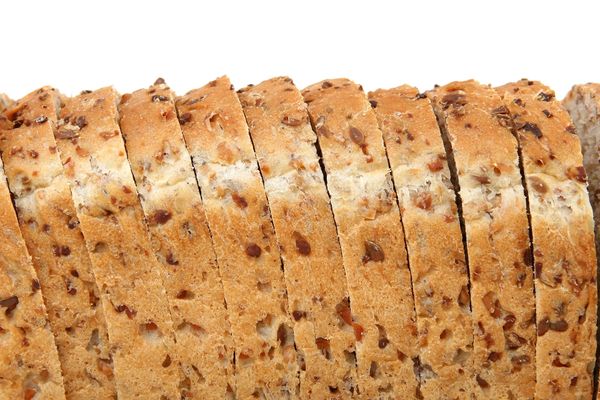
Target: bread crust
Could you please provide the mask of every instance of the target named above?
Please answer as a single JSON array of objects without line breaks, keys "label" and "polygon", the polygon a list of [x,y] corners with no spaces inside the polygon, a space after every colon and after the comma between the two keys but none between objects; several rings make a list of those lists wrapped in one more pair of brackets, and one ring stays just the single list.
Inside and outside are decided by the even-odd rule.
[{"label": "bread crust", "polygon": [[274,232],[268,205],[241,105],[228,78],[222,77],[179,98],[176,103],[185,141],[192,158],[220,268],[231,325],[236,355],[236,390],[238,399],[258,398],[297,399],[299,387],[297,355],[295,351],[291,317],[288,312],[287,297],[279,250]]},{"label": "bread crust", "polygon": [[536,399],[571,399],[592,398],[596,343],[597,298],[596,267],[592,209],[589,200],[580,143],[569,115],[556,99],[553,91],[539,82],[522,80],[497,88],[511,116],[515,134],[519,140],[529,198],[535,270],[537,325],[536,364],[537,370]]},{"label": "bread crust", "polygon": [[18,220],[12,204],[2,161],[0,159],[0,219],[2,226],[0,233],[0,334],[2,338],[0,342],[0,400],[11,400],[34,396],[44,400],[65,399],[65,395],[60,363],[54,338],[49,325],[38,279],[19,228]]},{"label": "bread crust", "polygon": [[263,179],[283,261],[289,301],[294,322],[294,333],[297,349],[305,365],[300,374],[301,399],[350,399],[356,389],[356,365],[351,354],[355,352],[355,339],[352,331],[343,319],[344,312],[348,311],[348,291],[336,229],[315,145],[316,136],[310,125],[306,106],[300,92],[289,77],[277,77],[238,91],[253,142]]},{"label": "bread crust", "polygon": [[153,252],[118,124],[117,93],[111,88],[104,88],[91,92],[85,92],[77,97],[66,99],[55,136],[66,176],[68,180],[103,302],[114,359],[114,370],[119,399],[161,398],[174,399],[180,396],[178,388],[178,363],[174,353],[174,341],[173,326],[164,289],[162,269]]},{"label": "bread crust", "polygon": [[466,232],[467,256],[471,287],[471,300],[474,324],[474,365],[479,392],[475,395],[479,398],[508,399],[532,399],[534,394],[535,376],[535,308],[526,204],[519,166],[517,143],[510,129],[496,113],[503,102],[493,89],[473,81],[450,83],[429,93],[441,127],[450,161],[455,167],[454,174],[462,203],[462,215]]},{"label": "bread crust", "polygon": [[167,85],[159,80],[155,85],[123,96],[119,106],[120,124],[128,155],[155,250],[166,275],[165,286],[175,328],[177,358],[181,361],[185,383],[181,394],[187,399],[225,399],[233,397],[233,347],[222,284],[201,199],[189,154],[186,148],[177,118],[173,94]]},{"label": "bread crust", "polygon": [[382,137],[375,115],[361,87],[346,79],[333,79],[312,85],[302,91],[313,126],[316,130],[326,172],[326,179],[338,232],[348,284],[353,325],[357,340],[357,357],[359,398],[372,399],[411,399],[421,397],[415,372],[419,368],[414,304],[402,226]]},{"label": "bread crust", "polygon": [[383,136],[394,179],[407,245],[415,302],[419,340],[419,355],[422,366],[430,373],[421,375],[421,390],[425,399],[470,399],[476,385],[473,370],[473,322],[471,316],[468,283],[468,275],[457,209],[456,196],[451,180],[445,149],[437,122],[430,101],[415,88],[405,85],[392,89],[369,92],[369,99],[377,117]]},{"label": "bread crust", "polygon": [[56,147],[53,130],[56,124],[58,108],[60,101],[58,93],[52,88],[44,87],[31,93],[19,101],[5,113],[10,119],[18,122],[20,127],[0,133],[0,150],[3,155],[8,182],[16,207],[20,227],[38,277],[52,330],[54,334],[62,367],[62,371],[67,399],[114,399],[116,394],[105,319],[84,239],[80,229],[68,184],[63,174],[62,166]]}]

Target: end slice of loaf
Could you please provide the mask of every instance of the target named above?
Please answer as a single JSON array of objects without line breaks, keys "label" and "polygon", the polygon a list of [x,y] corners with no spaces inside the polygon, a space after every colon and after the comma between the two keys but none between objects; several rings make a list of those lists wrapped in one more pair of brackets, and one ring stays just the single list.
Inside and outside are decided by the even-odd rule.
[{"label": "end slice of loaf", "polygon": [[218,263],[221,273],[235,347],[236,365],[235,365],[237,398],[267,398],[288,399],[297,398],[299,385],[299,370],[295,348],[291,317],[288,312],[287,294],[280,256],[267,201],[241,105],[228,78],[223,76],[201,88],[190,92],[177,100],[177,107],[187,147],[192,157],[214,243]]},{"label": "end slice of loaf", "polygon": [[53,88],[44,87],[26,96],[7,111],[9,119],[16,121],[19,127],[3,133],[0,137],[0,150],[3,156],[6,174],[16,207],[21,230],[36,270],[59,353],[67,399],[113,399],[116,395],[106,324],[97,286],[69,188],[57,150],[54,134],[60,100],[57,92]]},{"label": "end slice of loaf", "polygon": [[355,330],[357,345],[358,385],[362,398],[393,399],[402,398],[411,399],[420,397],[417,376],[419,368],[414,304],[402,226],[382,137],[375,115],[361,86],[346,79],[335,79],[317,83],[303,90],[312,124],[316,130],[326,172],[327,185],[338,231],[348,283],[352,315],[347,318]]},{"label": "end slice of loaf", "polygon": [[[576,85],[571,89],[565,98],[562,103],[569,113],[580,139],[583,155],[583,163],[588,179],[588,190],[594,214],[595,228],[596,238],[600,233],[600,84],[594,83],[588,83],[589,84]],[[600,250],[600,241],[596,240],[596,253],[598,254]]]},{"label": "end slice of loaf", "polygon": [[596,262],[592,211],[587,190],[587,183],[580,143],[569,115],[556,99],[552,90],[538,82],[522,80],[498,88],[512,119],[515,133],[519,140],[528,192],[533,242],[533,259],[535,267],[537,336],[536,355],[537,378],[536,398],[543,399],[563,398],[568,399],[591,398],[593,385],[593,371],[595,363],[597,307]]},{"label": "end slice of loaf", "polygon": [[456,196],[452,183],[445,150],[439,128],[429,99],[410,86],[402,86],[388,90],[379,90],[369,93],[369,99],[379,121],[392,170],[405,233],[414,292],[419,340],[419,354],[423,372],[421,376],[421,388],[424,398],[439,398],[439,393],[444,393],[445,398],[468,398],[476,384],[473,369],[473,322],[471,317],[469,293],[469,280],[456,201]]},{"label": "end slice of loaf", "polygon": [[182,388],[182,396],[187,399],[225,399],[233,397],[233,347],[221,280],[201,199],[189,154],[186,148],[177,117],[173,94],[167,85],[158,81],[155,85],[123,96],[119,106],[120,124],[125,141],[127,152],[151,235],[155,243],[155,249],[166,275],[165,285],[175,328],[176,348],[185,376]]},{"label": "end slice of loaf", "polygon": [[162,268],[154,254],[143,216],[118,123],[117,103],[119,98],[113,88],[105,88],[90,92],[85,92],[77,97],[66,99],[55,136],[66,176],[68,180],[102,299],[114,358],[114,370],[119,399],[162,398],[174,399],[180,396],[178,377],[178,364],[174,352],[174,331],[163,281]]},{"label": "end slice of loaf", "polygon": [[532,399],[534,395],[535,377],[535,309],[526,202],[519,166],[518,146],[509,126],[499,113],[503,108],[502,100],[492,88],[472,81],[450,83],[430,93],[442,131],[455,183],[461,200],[471,287],[471,300],[474,324],[474,366],[481,397],[499,399],[505,398]]},{"label": "end slice of loaf", "polygon": [[55,342],[47,317],[46,310],[40,289],[40,283],[34,269],[24,240],[21,234],[8,187],[2,161],[0,159],[0,220],[2,224],[0,232],[0,400],[32,398],[47,400],[65,400],[65,395],[61,367]]},{"label": "end slice of loaf", "polygon": [[297,349],[305,366],[300,372],[301,398],[350,398],[356,390],[355,338],[346,316],[350,312],[347,284],[336,229],[315,145],[316,136],[311,127],[303,98],[291,79],[281,76],[238,91],[248,123],[263,179],[283,260],[291,313],[294,320],[294,333]]}]

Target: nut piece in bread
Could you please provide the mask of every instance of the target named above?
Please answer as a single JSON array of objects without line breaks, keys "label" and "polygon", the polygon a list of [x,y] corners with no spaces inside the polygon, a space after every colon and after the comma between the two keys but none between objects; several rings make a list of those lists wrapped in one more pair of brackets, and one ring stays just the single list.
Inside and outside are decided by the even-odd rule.
[{"label": "nut piece in bread", "polygon": [[523,167],[529,202],[535,273],[537,336],[536,353],[536,368],[537,372],[536,399],[571,399],[592,398],[593,374],[595,362],[597,306],[596,263],[592,210],[587,191],[587,182],[579,139],[569,115],[556,99],[553,90],[538,82],[523,80],[496,88],[502,97],[521,149]]},{"label": "nut piece in bread", "polygon": [[412,399],[421,397],[417,378],[422,372],[418,357],[415,311],[403,231],[381,132],[375,115],[361,86],[346,79],[335,79],[321,82],[304,89],[302,93],[307,104],[311,122],[316,131],[326,173],[326,179],[338,232],[349,289],[351,313],[344,321],[354,329],[357,343],[358,388],[362,397],[372,399]]},{"label": "nut piece in bread", "polygon": [[120,96],[111,88],[104,88],[91,92],[84,92],[79,96],[66,99],[55,135],[65,174],[68,179],[81,228],[84,235],[104,308],[113,355],[115,378],[119,400],[161,398],[173,399],[180,396],[178,371],[179,365],[174,349],[174,330],[163,283],[163,269],[153,252],[118,123],[117,103]]},{"label": "nut piece in bread", "polygon": [[233,348],[221,281],[200,195],[194,174],[190,156],[186,148],[177,117],[173,94],[165,82],[159,79],[155,85],[123,96],[119,106],[120,124],[132,170],[155,249],[166,276],[165,287],[175,328],[176,349],[184,375],[181,386],[181,397],[187,399],[227,399],[233,397]]},{"label": "nut piece in bread", "polygon": [[346,279],[334,220],[315,145],[316,136],[310,125],[306,106],[301,94],[289,77],[278,77],[238,91],[246,117],[262,175],[282,256],[297,349],[306,366],[300,372],[301,398],[350,398],[356,390],[356,367],[353,357],[349,357],[355,350],[355,338],[345,319],[350,312]]},{"label": "nut piece in bread", "polygon": [[419,339],[419,355],[423,370],[421,377],[421,389],[424,398],[439,398],[442,392],[447,399],[468,399],[476,384],[473,372],[473,322],[471,317],[467,269],[454,189],[451,180],[445,149],[435,115],[429,99],[414,88],[406,85],[391,89],[369,92],[369,99],[377,117],[384,139],[392,171],[405,233],[414,293]]},{"label": "nut piece in bread", "polygon": [[228,78],[222,77],[179,98],[176,103],[185,141],[192,158],[216,252],[229,314],[235,349],[236,394],[238,398],[292,399],[298,397],[299,383],[299,367],[287,299],[284,275],[281,269],[281,260],[267,201],[241,105]]},{"label": "nut piece in bread", "polygon": [[479,398],[502,399],[532,399],[534,395],[535,377],[535,308],[526,201],[519,166],[518,145],[502,112],[504,108],[501,98],[491,87],[472,81],[450,83],[429,93],[441,128],[454,181],[460,199],[471,287],[471,301],[474,325],[474,366]]},{"label": "nut piece in bread", "polygon": [[17,211],[20,227],[33,262],[47,309],[51,328],[54,334],[62,367],[66,395],[68,399],[113,399],[116,395],[111,355],[104,314],[86,246],[80,228],[68,183],[64,175],[54,136],[60,97],[53,88],[45,87],[31,93],[19,101],[5,113],[9,119],[15,121],[15,129],[0,133],[0,148],[5,164],[5,170]]}]

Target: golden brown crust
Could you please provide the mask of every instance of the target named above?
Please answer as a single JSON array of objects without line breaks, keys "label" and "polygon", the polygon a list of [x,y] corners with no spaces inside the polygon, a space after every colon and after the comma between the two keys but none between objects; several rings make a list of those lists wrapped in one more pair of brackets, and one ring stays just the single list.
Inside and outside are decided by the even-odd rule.
[{"label": "golden brown crust", "polygon": [[382,138],[375,115],[361,87],[346,79],[322,81],[303,90],[312,123],[316,130],[327,175],[327,183],[338,231],[348,283],[353,324],[357,338],[358,385],[362,399],[415,398],[419,392],[417,380],[418,358],[414,305],[402,227]]},{"label": "golden brown crust", "polygon": [[508,399],[533,399],[535,379],[535,341],[533,276],[529,255],[530,248],[525,196],[521,180],[516,140],[505,122],[498,113],[503,102],[491,87],[472,81],[450,83],[430,93],[450,155],[456,167],[460,197],[462,201],[462,215],[466,229],[467,254],[471,285],[471,301],[475,326],[474,333],[474,365],[481,398]]},{"label": "golden brown crust", "polygon": [[18,221],[11,200],[2,162],[0,159],[0,219],[2,226],[0,233],[0,400],[10,400],[35,397],[44,400],[65,399],[62,374],[55,342],[48,321],[38,279],[19,228]]},{"label": "golden brown crust", "polygon": [[88,254],[71,197],[70,189],[64,175],[53,132],[57,117],[58,96],[53,88],[44,87],[26,96],[7,111],[10,120],[19,121],[16,128],[0,134],[0,150],[3,155],[8,183],[13,194],[21,230],[36,270],[61,361],[67,399],[113,399],[116,394],[106,324]]},{"label": "golden brown crust", "polygon": [[510,113],[514,129],[519,140],[529,198],[533,244],[533,257],[536,275],[536,309],[537,331],[536,362],[537,372],[536,399],[570,399],[591,398],[596,345],[597,298],[596,267],[592,211],[588,196],[580,143],[569,115],[556,99],[553,90],[537,82],[522,80],[497,89]]},{"label": "golden brown crust", "polygon": [[421,390],[425,399],[470,399],[476,385],[473,370],[473,322],[471,317],[468,286],[468,276],[455,196],[441,135],[430,101],[413,87],[403,86],[369,93],[369,99],[379,121],[392,170],[405,233],[414,292],[419,338],[420,363],[431,374],[421,374]]},{"label": "golden brown crust", "polygon": [[222,278],[236,352],[236,389],[238,398],[296,398],[298,394],[298,368],[291,319],[288,310],[285,282],[281,267],[280,255],[265,194],[241,105],[228,78],[222,77],[178,99],[177,106],[185,140],[193,161],[215,247]]},{"label": "golden brown crust", "polygon": [[355,351],[355,337],[342,317],[348,306],[348,291],[336,229],[315,145],[316,137],[310,126],[306,106],[300,93],[289,78],[282,77],[271,79],[255,86],[243,89],[238,92],[246,117],[263,178],[283,261],[290,306],[294,321],[294,334],[297,348],[305,366],[300,373],[301,399],[349,399],[355,391],[356,381],[355,361],[349,355]]},{"label": "golden brown crust", "polygon": [[118,97],[113,88],[105,88],[66,100],[55,135],[66,176],[69,181],[81,228],[84,234],[97,282],[100,288],[114,359],[114,369],[119,399],[161,398],[174,399],[179,398],[177,364],[174,352],[173,327],[163,284],[163,270],[154,255],[144,221],[117,120],[118,116],[116,105]]},{"label": "golden brown crust", "polygon": [[233,397],[233,347],[222,285],[199,191],[194,175],[190,157],[185,145],[175,109],[173,94],[166,84],[159,81],[154,86],[123,96],[119,106],[120,124],[141,202],[155,246],[155,250],[166,274],[165,286],[175,328],[176,350],[185,376],[182,394],[186,399],[225,399]]}]

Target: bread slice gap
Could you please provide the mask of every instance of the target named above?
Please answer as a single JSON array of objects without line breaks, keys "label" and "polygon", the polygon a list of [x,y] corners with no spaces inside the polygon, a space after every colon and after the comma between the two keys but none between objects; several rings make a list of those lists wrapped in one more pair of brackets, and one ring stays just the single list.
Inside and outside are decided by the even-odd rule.
[{"label": "bread slice gap", "polygon": [[59,95],[53,88],[43,87],[26,96],[5,112],[12,121],[21,121],[16,128],[4,132],[0,138],[0,145],[9,186],[15,202],[19,225],[36,271],[61,361],[65,390],[68,399],[112,399],[116,396],[112,360],[104,313],[88,253],[71,196],[69,185],[64,175],[61,161],[56,149],[54,134],[60,103]]},{"label": "bread slice gap", "polygon": [[405,85],[391,89],[382,89],[369,93],[369,100],[379,122],[392,171],[405,234],[414,293],[419,341],[419,352],[422,372],[420,378],[421,388],[424,398],[436,398],[441,392],[448,398],[468,398],[476,385],[473,370],[473,324],[470,307],[468,271],[454,188],[452,184],[446,153],[434,112],[429,99],[415,88]]},{"label": "bread slice gap", "polygon": [[76,97],[65,99],[55,135],[60,155],[71,190],[81,228],[85,238],[97,283],[100,289],[113,353],[115,379],[119,399],[158,398],[176,398],[180,396],[179,381],[179,365],[175,351],[174,329],[165,291],[163,269],[154,254],[118,123],[118,95],[112,88],[107,87],[92,92],[86,91]]},{"label": "bread slice gap", "polygon": [[357,345],[358,388],[363,398],[421,398],[418,379],[420,365],[418,355],[414,304],[403,231],[382,136],[374,113],[361,86],[346,79],[333,79],[312,85],[302,91],[323,157],[333,212],[337,226],[347,280],[352,314],[348,319],[355,330]]},{"label": "bread slice gap", "polygon": [[304,366],[300,372],[301,398],[350,398],[356,391],[355,338],[351,324],[348,291],[337,232],[315,146],[316,136],[310,125],[307,109],[301,94],[289,77],[278,77],[241,89],[238,93],[246,118],[263,179],[283,262],[289,301],[294,322],[293,326],[297,349]]},{"label": "bread slice gap", "polygon": [[495,114],[503,102],[492,88],[473,81],[454,82],[429,92],[445,143],[451,172],[454,176],[455,188],[460,197],[466,244],[466,251],[470,277],[472,317],[474,322],[474,365],[476,385],[475,396],[479,398],[509,398],[532,399],[534,395],[535,375],[535,307],[533,285],[533,273],[529,257],[530,249],[526,203],[519,166],[517,143],[508,125]]},{"label": "bread slice gap", "polygon": [[[61,367],[55,340],[48,321],[47,313],[40,288],[40,283],[21,232],[8,186],[3,164],[0,158],[0,219],[2,226],[0,233],[0,389],[0,399],[5,400],[32,398],[47,400],[66,400]],[[18,126],[21,122],[16,123],[3,115],[0,119],[0,140],[10,132],[3,130]],[[28,119],[27,123],[37,123]]]},{"label": "bread slice gap", "polygon": [[596,345],[597,295],[597,263],[595,249],[593,214],[587,190],[587,180],[580,143],[569,115],[556,99],[552,89],[536,81],[522,80],[496,88],[503,98],[507,115],[521,147],[526,184],[528,188],[533,242],[533,258],[535,269],[537,324],[536,364],[537,368],[536,398],[592,398]]},{"label": "bread slice gap", "polygon": [[234,395],[233,370],[233,347],[221,279],[189,153],[186,149],[176,112],[173,93],[160,77],[149,89],[142,89],[123,96],[119,106],[120,124],[129,160],[157,256],[161,263],[166,276],[165,286],[175,329],[176,349],[184,375],[179,384],[182,397],[188,399],[232,399]]},{"label": "bread slice gap", "polygon": [[223,284],[230,320],[235,350],[235,381],[237,398],[290,399],[297,398],[299,389],[299,371],[292,319],[289,309],[286,288],[278,244],[275,235],[268,204],[241,104],[228,78],[222,77],[177,99],[176,104],[186,145],[191,155],[214,244]]}]

